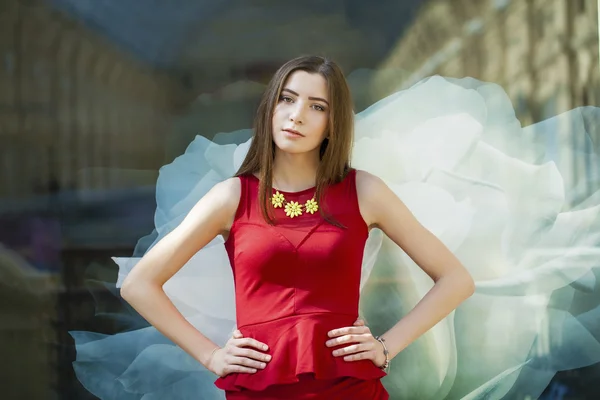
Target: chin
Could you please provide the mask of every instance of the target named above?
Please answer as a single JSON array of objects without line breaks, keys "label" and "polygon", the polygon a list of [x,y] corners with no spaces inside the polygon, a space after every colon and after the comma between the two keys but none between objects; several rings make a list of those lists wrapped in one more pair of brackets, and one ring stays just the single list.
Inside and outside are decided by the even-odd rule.
[{"label": "chin", "polygon": [[305,150],[302,146],[299,146],[293,143],[276,143],[277,150],[278,149],[286,153],[295,154],[299,154],[304,153],[311,150]]},{"label": "chin", "polygon": [[315,150],[314,149],[308,148],[304,145],[290,141],[282,140],[280,141],[276,141],[274,142],[277,149],[283,152],[290,154],[298,154],[309,153]]}]

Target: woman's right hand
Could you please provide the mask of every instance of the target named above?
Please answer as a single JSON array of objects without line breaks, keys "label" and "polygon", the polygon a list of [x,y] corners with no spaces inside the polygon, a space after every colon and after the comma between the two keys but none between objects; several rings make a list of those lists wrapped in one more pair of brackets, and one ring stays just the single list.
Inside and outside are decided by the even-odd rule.
[{"label": "woman's right hand", "polygon": [[265,368],[267,363],[271,360],[271,356],[256,350],[267,351],[269,346],[254,339],[248,338],[244,338],[240,331],[236,330],[231,339],[229,339],[225,346],[214,351],[207,366],[208,369],[220,377],[224,377],[229,374],[234,373],[253,373]]}]

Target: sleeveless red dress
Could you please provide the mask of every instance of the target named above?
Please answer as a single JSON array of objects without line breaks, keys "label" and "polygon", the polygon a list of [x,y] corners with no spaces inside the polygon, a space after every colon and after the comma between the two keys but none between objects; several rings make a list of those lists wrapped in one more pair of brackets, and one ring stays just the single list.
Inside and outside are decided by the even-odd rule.
[{"label": "sleeveless red dress", "polygon": [[[241,176],[241,195],[238,210],[225,246],[232,266],[235,284],[237,326],[244,336],[253,338],[267,344],[272,358],[265,368],[253,374],[231,374],[216,380],[216,386],[226,391],[226,399],[342,399],[347,400],[358,399],[381,400],[389,398],[380,381],[386,374],[369,360],[348,362],[331,354],[334,349],[326,346],[328,330],[352,325],[358,317],[359,290],[363,252],[368,233],[368,229],[359,211],[355,181],[356,170],[351,170],[342,182],[327,188],[322,202],[329,214],[346,228],[337,227],[324,220],[319,212],[313,214],[305,213],[294,218],[287,217],[283,208],[275,209],[276,225],[270,225],[263,219],[258,202],[258,179],[252,175]],[[315,189],[292,193],[280,191],[287,201],[298,201],[301,205],[314,196]]]}]

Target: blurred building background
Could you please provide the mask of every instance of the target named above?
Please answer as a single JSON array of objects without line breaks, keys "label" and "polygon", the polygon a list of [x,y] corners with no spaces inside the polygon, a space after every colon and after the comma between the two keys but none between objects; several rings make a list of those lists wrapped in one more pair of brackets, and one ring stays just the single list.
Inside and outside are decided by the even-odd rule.
[{"label": "blurred building background", "polygon": [[[8,0],[0,4],[2,64],[0,70],[2,93],[0,121],[3,166],[0,181],[0,198],[20,198],[49,191],[52,187],[86,189],[120,188],[154,183],[155,171],[168,160],[165,147],[170,135],[178,135],[176,119],[191,115],[201,122],[192,133],[210,136],[219,130],[227,131],[247,127],[252,122],[254,98],[237,107],[226,92],[235,81],[243,89],[239,99],[244,100],[244,82],[265,82],[282,62],[300,53],[315,50],[315,41],[321,42],[317,50],[338,60],[349,70],[363,66],[375,67],[391,43],[390,34],[359,26],[361,15],[352,16],[354,1],[308,2],[303,5],[285,5],[270,0],[254,6],[241,1],[226,1],[215,7],[208,2],[183,1],[176,6],[155,0],[141,8],[116,1],[82,2],[75,0]],[[392,1],[381,1],[379,7],[372,11],[374,24],[378,15],[394,5]],[[218,100],[223,96],[234,103],[227,106],[227,115],[220,114]],[[198,103],[205,104],[207,95],[212,103],[200,110],[189,108],[200,95]],[[408,19],[410,14],[395,19],[397,25]],[[304,28],[306,35],[290,34]],[[118,176],[110,173],[113,168],[120,170]],[[248,96],[258,96],[256,90]],[[288,42],[296,35],[296,42]]]},{"label": "blurred building background", "polygon": [[[159,0],[146,1],[143,6],[131,1],[5,0],[0,2],[0,244],[0,297],[3,317],[0,338],[11,366],[0,368],[0,380],[7,399],[89,398],[73,377],[69,330],[86,329],[110,333],[115,327],[95,321],[94,300],[85,285],[87,267],[93,264],[106,281],[115,280],[116,268],[109,257],[131,254],[137,240],[153,229],[154,187],[159,168],[181,153],[196,134],[207,136],[249,127],[265,82],[284,61],[301,53],[325,54],[339,61],[360,94],[356,96],[358,110],[398,88],[405,88],[432,74],[456,77],[470,76],[502,85],[507,91],[524,126],[582,105],[600,105],[600,77],[598,61],[598,9],[597,0],[448,0],[408,1],[310,0],[295,2],[229,0],[217,2],[189,0],[173,3]],[[573,175],[593,173],[583,160],[573,160]],[[96,288],[95,299],[108,294],[106,288]]]},{"label": "blurred building background", "polygon": [[600,77],[598,71],[598,3],[594,0],[496,0],[486,1],[454,0],[432,0],[425,3],[418,15],[382,64],[383,67],[401,66],[407,70],[407,76],[400,78],[401,87],[407,87],[428,76],[438,74],[444,76],[458,77],[469,76],[485,81],[498,83],[506,90],[513,101],[520,120],[527,125],[577,107],[600,103]]},{"label": "blurred building background", "polygon": [[[424,4],[414,21],[399,39],[398,43],[382,63],[383,68],[402,66],[408,73],[396,83],[405,88],[430,75],[457,77],[467,76],[502,85],[514,103],[517,115],[525,126],[577,107],[600,104],[600,78],[598,62],[598,5],[596,0],[499,0],[482,1],[462,0],[430,0]],[[373,90],[385,90],[385,86],[374,86]]]},{"label": "blurred building background", "polygon": [[[2,52],[0,120],[2,166],[0,198],[21,198],[58,188],[101,189],[153,184],[157,169],[182,151],[182,146],[198,133],[210,136],[219,131],[229,131],[250,126],[253,108],[265,81],[284,60],[311,49],[309,45],[326,31],[333,32],[319,51],[338,59],[348,73],[366,66],[375,70],[400,72],[375,74],[363,103],[379,99],[391,90],[408,87],[425,77],[437,74],[453,77],[469,76],[500,84],[507,91],[524,126],[576,107],[600,103],[597,8],[596,0],[434,0],[423,2],[417,15],[410,23],[398,22],[395,33],[379,32],[365,33],[365,29],[353,25],[354,20],[332,7],[317,15],[308,7],[299,9],[294,19],[273,27],[267,24],[285,13],[276,6],[266,9],[241,5],[217,10],[182,7],[169,10],[170,6],[143,11],[143,19],[112,1],[95,5],[68,0],[2,1],[0,48]],[[299,43],[280,42],[302,27],[310,25],[309,36]],[[243,20],[246,41],[229,30]],[[176,135],[188,135],[169,153],[165,149]],[[175,27],[186,23],[187,29]]]},{"label": "blurred building background", "polygon": [[[430,75],[437,75],[460,78],[465,76],[496,83],[504,88],[512,101],[517,117],[524,126],[550,118],[568,110],[583,106],[600,105],[600,86],[598,18],[598,2],[594,0],[499,0],[482,1],[462,0],[431,0],[424,3],[416,17],[381,64],[383,71],[401,67],[406,71],[402,74],[381,73],[370,86],[371,100],[376,100],[399,88],[407,88]],[[591,142],[573,143],[568,144],[582,149],[582,156],[566,161],[572,165],[566,178],[574,181],[591,180],[592,175],[597,177],[600,166],[590,161],[583,153],[600,150],[600,128],[598,121],[590,121]],[[561,152],[561,131],[548,136],[547,151],[551,153]],[[581,191],[578,198],[570,199],[575,203],[592,194],[590,188]],[[584,146],[595,146],[588,149]]]}]

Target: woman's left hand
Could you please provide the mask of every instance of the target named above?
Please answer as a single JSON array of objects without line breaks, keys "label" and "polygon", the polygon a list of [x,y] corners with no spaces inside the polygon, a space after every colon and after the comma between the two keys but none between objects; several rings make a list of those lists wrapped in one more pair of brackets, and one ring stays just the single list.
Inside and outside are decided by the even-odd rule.
[{"label": "woman's left hand", "polygon": [[382,344],[373,336],[369,328],[362,319],[358,319],[351,327],[345,327],[332,330],[327,334],[331,339],[326,342],[327,347],[336,347],[342,345],[348,345],[334,350],[333,355],[337,357],[342,357],[346,361],[370,360],[378,367],[383,366],[386,360]]}]

